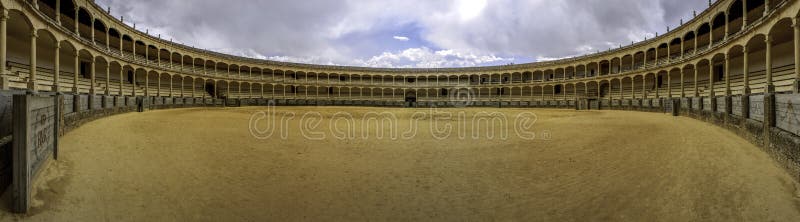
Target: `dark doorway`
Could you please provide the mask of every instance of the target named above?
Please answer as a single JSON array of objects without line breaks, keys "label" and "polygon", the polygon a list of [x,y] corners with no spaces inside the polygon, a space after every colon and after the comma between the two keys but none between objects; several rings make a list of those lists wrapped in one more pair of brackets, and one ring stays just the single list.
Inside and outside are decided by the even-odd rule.
[{"label": "dark doorway", "polygon": [[133,84],[134,82],[134,75],[132,71],[128,71],[127,74],[127,82]]},{"label": "dark doorway", "polygon": [[408,104],[408,102],[413,103],[417,102],[417,97],[415,92],[407,92],[405,96],[405,100]]},{"label": "dark doorway", "polygon": [[215,86],[211,83],[206,83],[205,87],[205,91],[210,95],[215,98],[216,97],[215,90]]}]

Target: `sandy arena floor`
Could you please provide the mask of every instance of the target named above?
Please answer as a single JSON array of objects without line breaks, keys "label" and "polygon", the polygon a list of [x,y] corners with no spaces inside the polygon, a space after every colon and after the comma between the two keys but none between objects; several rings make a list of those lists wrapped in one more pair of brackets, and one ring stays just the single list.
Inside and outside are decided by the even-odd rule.
[{"label": "sandy arena floor", "polygon": [[[339,141],[329,133],[326,140],[307,142],[299,132],[299,120],[304,111],[317,111],[327,118],[341,110],[358,117],[373,108],[337,108],[291,107],[278,109],[279,113],[298,112],[297,116],[289,122],[289,136],[285,141],[276,133],[271,139],[259,140],[249,134],[248,122],[252,114],[264,108],[216,109],[183,109],[119,115],[89,123],[61,138],[61,160],[50,165],[43,175],[31,215],[22,217],[0,212],[0,220],[61,221],[344,221],[378,220],[407,221],[429,220],[468,221],[796,221],[800,216],[800,201],[796,183],[761,150],[726,130],[688,118],[649,113],[612,111],[586,112],[555,110],[533,110],[538,118],[533,130],[540,137],[533,141],[517,138],[512,128],[508,140],[434,138],[424,121],[420,123],[420,131],[413,140],[363,139]],[[386,109],[398,113],[402,129],[408,129],[412,109]],[[513,116],[525,110],[489,109]],[[329,129],[328,122],[323,121],[319,129]],[[486,109],[467,109],[471,114]]]}]

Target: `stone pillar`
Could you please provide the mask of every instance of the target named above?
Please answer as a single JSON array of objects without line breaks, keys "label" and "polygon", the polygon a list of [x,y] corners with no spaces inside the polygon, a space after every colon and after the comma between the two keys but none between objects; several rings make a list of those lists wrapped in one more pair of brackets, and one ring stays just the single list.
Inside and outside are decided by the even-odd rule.
[{"label": "stone pillar", "polygon": [[159,97],[161,96],[161,78],[160,78],[162,74],[157,74],[157,82],[156,80],[157,85],[156,92],[156,96]]},{"label": "stone pillar", "polygon": [[170,75],[169,86],[169,94],[168,92],[169,97],[173,97],[173,79]]},{"label": "stone pillar", "polygon": [[731,57],[730,55],[726,55],[724,61],[724,68],[725,86],[726,90],[725,91],[725,96],[731,96],[732,92],[731,91],[731,87],[730,78],[731,72],[730,67],[731,63],[730,61]]},{"label": "stone pillar", "polygon": [[660,45],[658,45],[655,49],[654,55],[655,54],[654,66],[657,66],[658,65],[659,53]]},{"label": "stone pillar", "polygon": [[694,66],[694,97],[699,97],[698,77],[699,73],[699,68],[696,63]]},{"label": "stone pillar", "polygon": [[768,35],[767,35],[765,39],[766,45],[766,89],[765,89],[767,93],[771,93],[775,92],[775,87],[773,83],[773,70],[772,65],[773,67],[772,50],[772,36]]},{"label": "stone pillar", "polygon": [[79,12],[80,8],[76,5],[74,7],[75,16],[74,33],[77,35],[79,35],[79,24],[80,26],[79,17]]},{"label": "stone pillar", "polygon": [[708,23],[710,27],[709,38],[709,44],[708,48],[710,49],[714,44],[714,34],[713,30],[714,30],[713,24],[713,20],[711,21],[708,22]]},{"label": "stone pillar", "polygon": [[684,53],[685,55],[684,45],[685,47],[685,40],[683,39],[681,39],[680,48],[680,56],[681,54],[680,58],[683,59],[685,58]]},{"label": "stone pillar", "polygon": [[144,96],[150,96],[149,89],[149,72],[146,71],[145,74],[145,83],[144,92]]},{"label": "stone pillar", "polygon": [[2,9],[2,14],[0,14],[0,75],[7,73],[6,67],[7,59],[7,38],[8,40],[7,31],[7,25],[9,17],[8,10],[6,9]]},{"label": "stone pillar", "polygon": [[60,25],[61,23],[61,18],[60,14],[61,2],[60,0],[56,0],[55,7],[55,17],[56,23]]},{"label": "stone pillar", "polygon": [[654,74],[654,82],[655,94],[655,98],[660,98],[660,88],[657,81],[658,81],[659,74],[656,74],[659,72],[656,72],[655,76]]},{"label": "stone pillar", "polygon": [[107,62],[106,71],[106,80],[105,95],[108,96],[110,95],[110,85],[111,87],[110,78],[110,62]]},{"label": "stone pillar", "polygon": [[38,34],[36,30],[35,30],[31,32],[31,40],[30,51],[31,49],[30,57],[29,78],[27,86],[28,89],[32,91],[37,91],[36,77],[37,73],[37,42]]},{"label": "stone pillar", "polygon": [[52,91],[57,92],[59,92],[60,85],[60,47],[61,49],[60,43],[56,41],[55,43],[54,56],[54,81]]},{"label": "stone pillar", "polygon": [[109,28],[106,28],[105,31],[105,36],[106,50],[110,50],[110,37]]},{"label": "stone pillar", "polygon": [[119,96],[123,96],[123,81],[124,69],[122,65],[120,64],[119,81],[119,87],[118,92]]},{"label": "stone pillar", "polygon": [[632,86],[631,93],[632,99],[636,99],[635,90],[635,78],[633,77],[631,77],[631,88]]},{"label": "stone pillar", "polygon": [[743,18],[742,29],[743,31],[748,24],[747,7],[747,1],[749,0],[742,0],[742,6]]},{"label": "stone pillar", "polygon": [[642,91],[642,97],[643,99],[647,99],[648,97],[646,90],[647,86],[646,85],[646,75],[644,75],[643,78],[642,84],[643,82]]},{"label": "stone pillar", "polygon": [[667,59],[668,63],[671,62],[671,42],[667,43]]},{"label": "stone pillar", "polygon": [[192,83],[191,94],[192,97],[196,97],[196,85],[195,87],[196,80],[194,79],[192,79]]},{"label": "stone pillar", "polygon": [[[96,44],[95,41],[95,32],[94,19],[89,19],[91,20],[90,29],[91,29],[90,36],[91,34],[90,39],[92,44],[94,45]],[[79,21],[78,22],[79,24]]]},{"label": "stone pillar", "polygon": [[132,96],[137,96],[136,83],[136,70],[134,69],[133,71],[132,69],[133,73],[132,90]]},{"label": "stone pillar", "polygon": [[[729,33],[729,18],[729,13],[725,13],[725,21],[726,21],[724,25],[725,25],[724,30],[723,41],[727,41]],[[745,14],[747,13],[742,13]]]},{"label": "stone pillar", "polygon": [[686,97],[685,92],[685,83],[684,70],[685,69],[681,68],[680,73],[680,82],[681,80],[680,87],[680,96],[681,98],[685,98]]},{"label": "stone pillar", "polygon": [[712,67],[711,69],[712,64],[713,63],[709,62],[709,71],[708,75],[709,79],[708,87],[709,91],[708,95],[711,99],[712,98],[715,96],[715,92],[714,82],[715,84],[714,77],[714,71]]},{"label": "stone pillar", "polygon": [[668,71],[667,74],[667,98],[672,98],[672,94],[671,81],[671,71]]},{"label": "stone pillar", "polygon": [[751,91],[749,85],[749,54],[746,46],[744,46],[743,51],[743,80],[744,90],[743,94],[748,95],[752,92]]},{"label": "stone pillar", "polygon": [[79,53],[76,49],[74,52],[74,70],[73,75],[74,73],[73,80],[73,91],[76,95],[77,94],[79,93],[78,81],[79,75],[78,77],[80,70],[80,66]]},{"label": "stone pillar", "polygon": [[793,92],[796,94],[800,93],[800,18],[793,18],[794,43],[795,75],[793,86]]},{"label": "stone pillar", "polygon": [[96,69],[96,64],[93,58],[93,61],[90,62],[90,68],[89,72],[90,76],[90,94],[94,95],[95,93],[96,95],[96,88],[95,90],[96,81],[95,76],[96,72],[95,67]]}]

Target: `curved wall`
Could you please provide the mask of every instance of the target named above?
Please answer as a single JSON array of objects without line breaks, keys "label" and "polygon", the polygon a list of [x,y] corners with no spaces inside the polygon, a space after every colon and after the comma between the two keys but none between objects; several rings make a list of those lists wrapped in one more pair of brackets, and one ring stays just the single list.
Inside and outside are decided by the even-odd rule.
[{"label": "curved wall", "polygon": [[[202,97],[315,99],[326,98],[361,100],[403,100],[410,91],[419,96],[418,101],[435,101],[445,99],[453,90],[470,89],[477,100],[496,101],[567,100],[581,98],[659,98],[706,95],[733,95],[771,91],[784,92],[797,91],[797,74],[798,29],[795,25],[800,8],[795,0],[720,0],[685,24],[657,38],[602,53],[549,62],[489,67],[431,69],[390,69],[310,65],[248,59],[192,48],[157,38],[133,29],[107,13],[90,1],[74,0],[2,0],[2,5],[8,36],[4,54],[3,88],[25,88],[47,91],[56,90],[77,93],[132,95]],[[30,63],[39,68],[32,71]]]},{"label": "curved wall", "polygon": [[[683,25],[659,37],[610,51],[557,61],[504,66],[433,69],[391,69],[311,65],[249,59],[197,49],[166,41],[139,31],[112,17],[92,2],[83,0],[0,0],[0,63],[4,64],[0,72],[0,106],[7,108],[7,90],[55,91],[70,94],[63,99],[65,131],[92,119],[117,113],[134,111],[138,101],[154,108],[235,105],[313,105],[542,107],[588,109],[616,109],[663,112],[689,116],[725,127],[762,147],[800,180],[800,113],[792,104],[800,104],[799,81],[800,49],[800,2],[792,0],[721,0]],[[11,120],[3,112],[0,125],[9,125]],[[0,127],[0,138],[10,134]]]}]

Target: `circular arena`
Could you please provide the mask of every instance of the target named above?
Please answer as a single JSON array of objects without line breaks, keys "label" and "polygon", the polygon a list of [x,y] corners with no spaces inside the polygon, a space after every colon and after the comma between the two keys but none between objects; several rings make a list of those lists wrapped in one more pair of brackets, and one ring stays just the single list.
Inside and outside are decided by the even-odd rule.
[{"label": "circular arena", "polygon": [[373,68],[303,64],[252,59],[195,48],[150,35],[126,24],[90,0],[0,0],[0,111],[0,183],[4,188],[0,220],[60,221],[164,221],[187,220],[214,221],[341,221],[382,220],[421,221],[794,221],[800,218],[800,89],[800,2],[791,0],[719,0],[678,27],[648,40],[598,53],[545,62],[466,68]]}]

